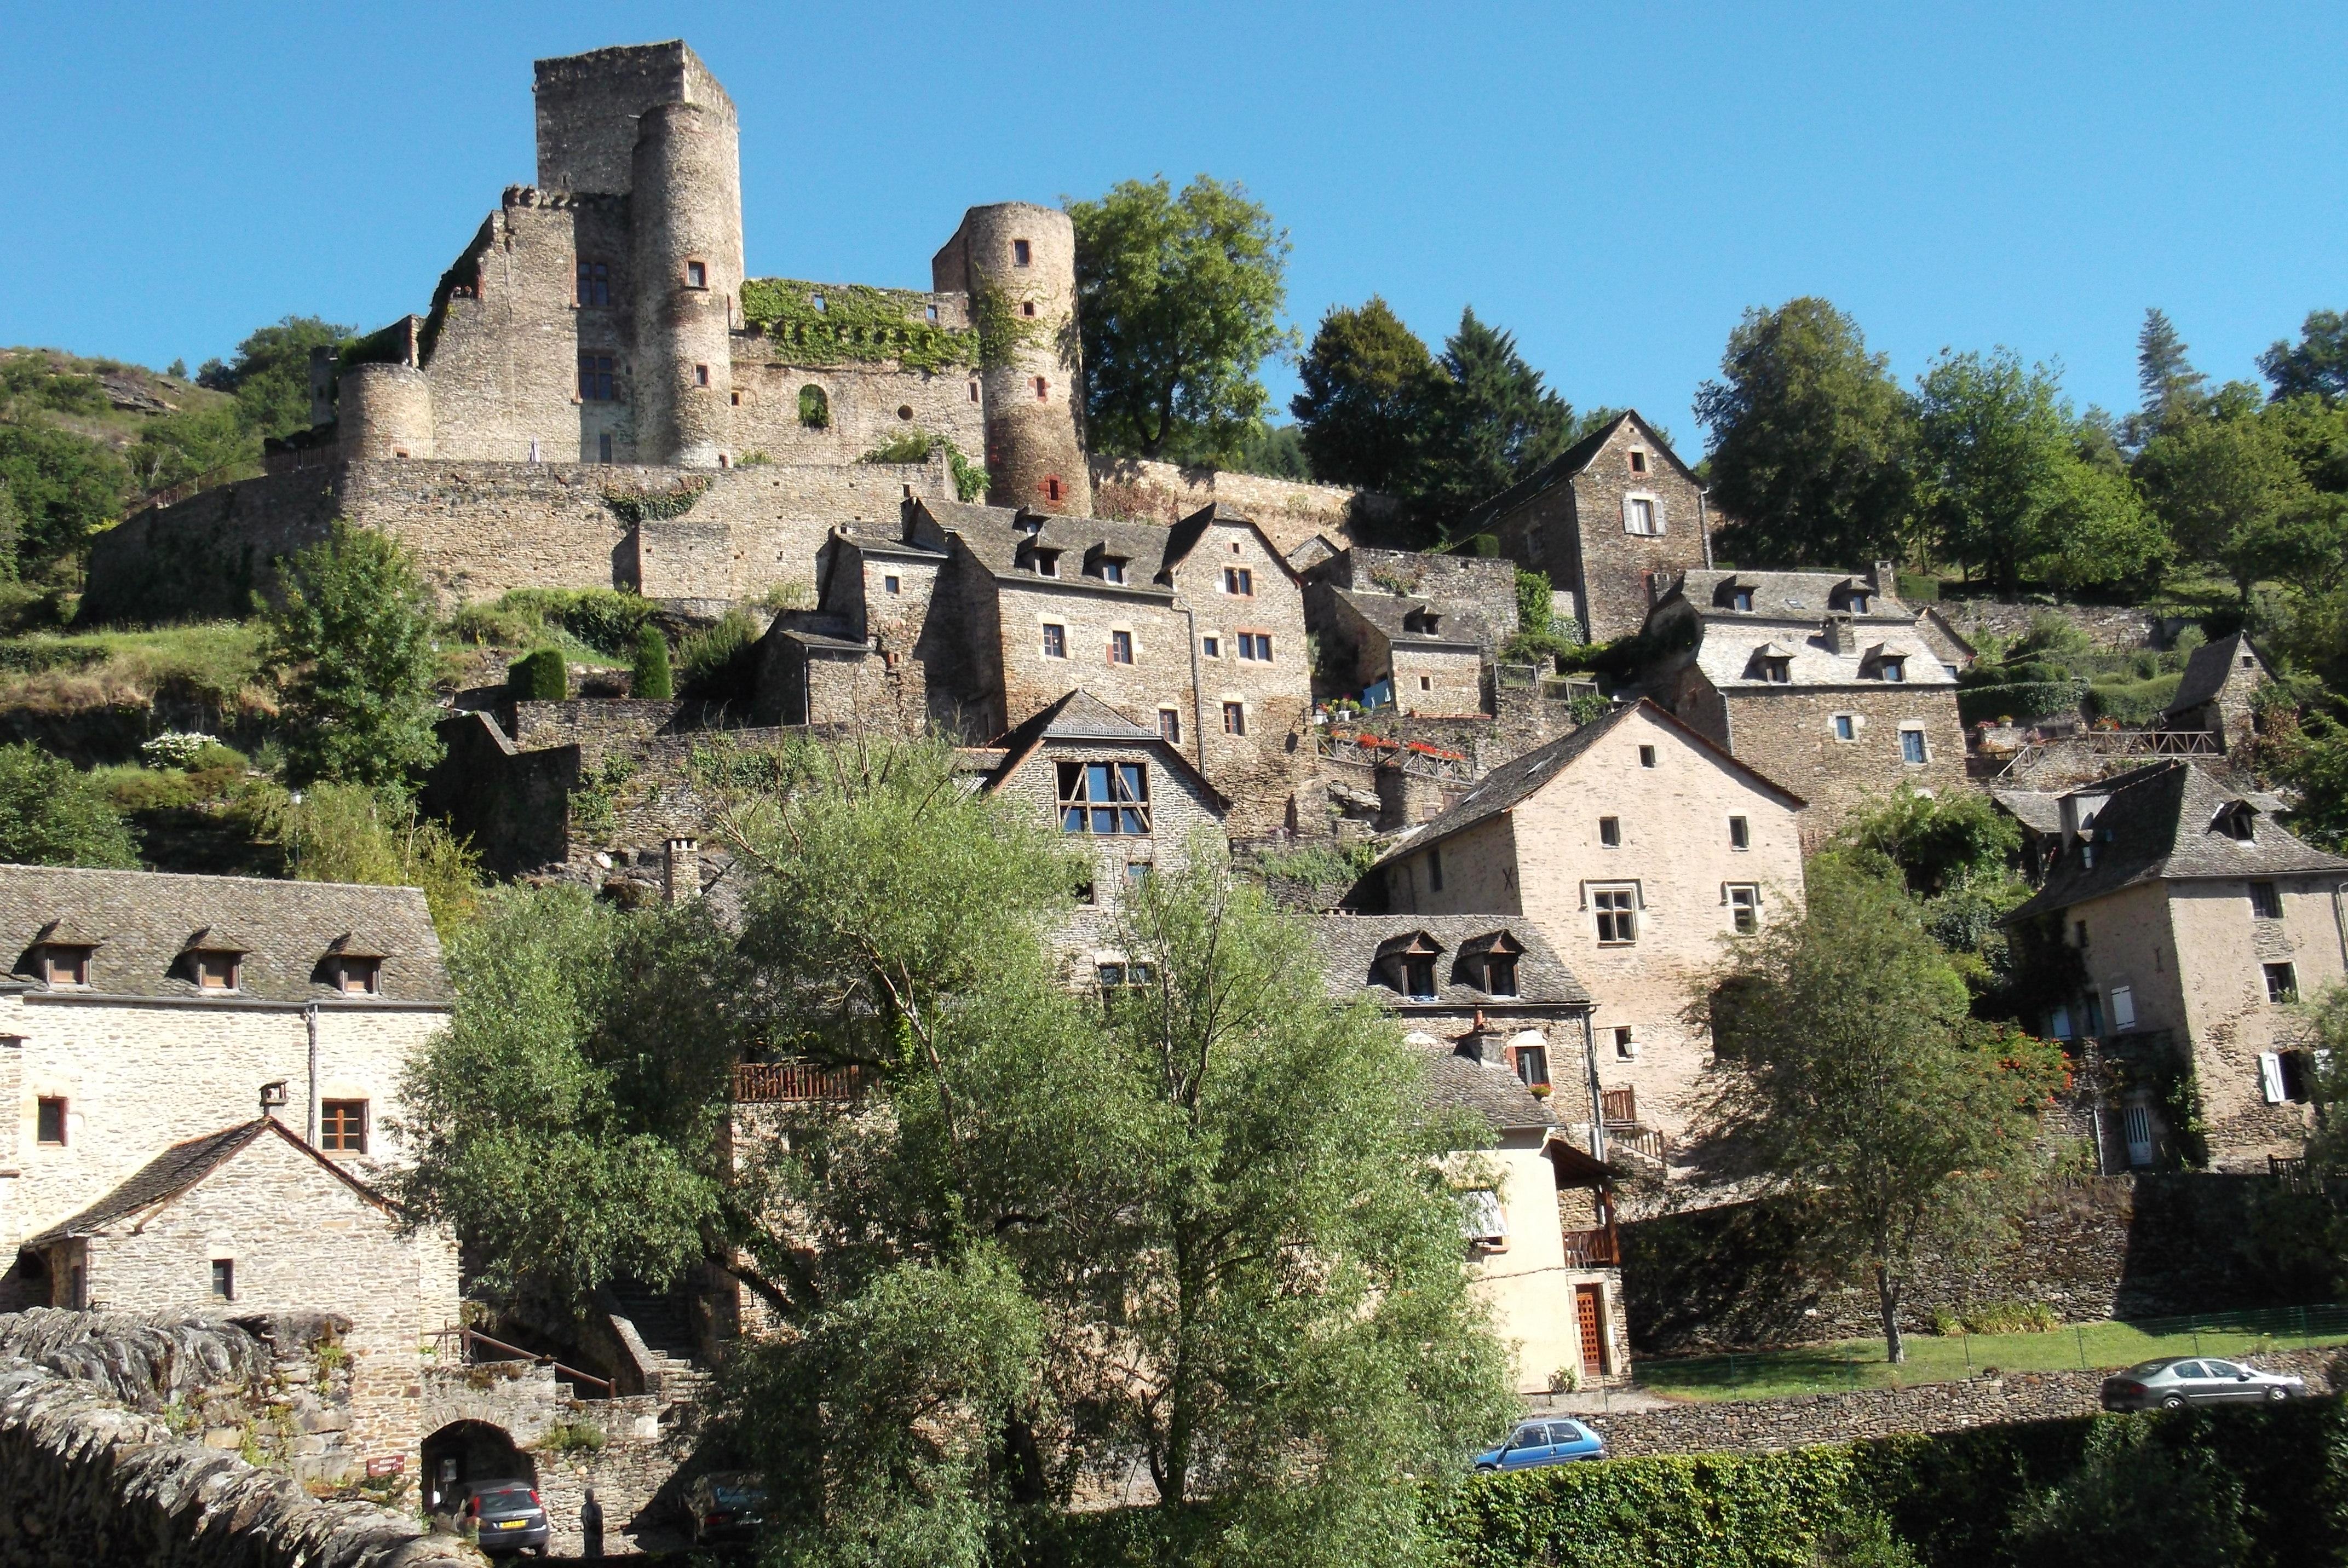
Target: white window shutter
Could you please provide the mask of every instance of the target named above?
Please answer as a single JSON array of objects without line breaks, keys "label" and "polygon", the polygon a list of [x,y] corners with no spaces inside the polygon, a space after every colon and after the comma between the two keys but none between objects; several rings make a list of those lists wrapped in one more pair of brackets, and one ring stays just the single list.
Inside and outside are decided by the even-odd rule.
[{"label": "white window shutter", "polygon": [[2285,1098],[2281,1054],[2274,1052],[2260,1052],[2259,1058],[2260,1084],[2265,1102],[2271,1105],[2282,1103]]},{"label": "white window shutter", "polygon": [[1508,1233],[1504,1212],[1496,1193],[1489,1189],[1473,1189],[1461,1194],[1463,1235],[1470,1241],[1489,1244],[1505,1242]]},{"label": "white window shutter", "polygon": [[2132,997],[2132,988],[2126,986],[2115,986],[2110,992],[2114,1026],[2116,1030],[2126,1030],[2133,1029],[2136,1023],[2136,1015]]}]

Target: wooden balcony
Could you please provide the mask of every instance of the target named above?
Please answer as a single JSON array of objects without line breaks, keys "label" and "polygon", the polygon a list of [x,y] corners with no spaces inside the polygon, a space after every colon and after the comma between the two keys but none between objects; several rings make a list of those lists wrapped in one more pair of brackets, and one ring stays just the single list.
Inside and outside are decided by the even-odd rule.
[{"label": "wooden balcony", "polygon": [[854,1067],[821,1068],[804,1062],[738,1063],[734,1070],[732,1098],[736,1103],[798,1103],[852,1102],[862,1098],[868,1085],[863,1070]]},{"label": "wooden balcony", "polygon": [[1601,1089],[1601,1111],[1610,1148],[1619,1146],[1661,1163],[1667,1163],[1667,1144],[1661,1131],[1639,1122],[1635,1088]]},{"label": "wooden balcony", "polygon": [[1612,1224],[1590,1230],[1570,1230],[1562,1232],[1566,1264],[1568,1267],[1583,1268],[1621,1266],[1621,1253],[1618,1232]]},{"label": "wooden balcony", "polygon": [[1609,1127],[1637,1124],[1638,1119],[1634,1088],[1619,1088],[1601,1091],[1601,1117]]}]

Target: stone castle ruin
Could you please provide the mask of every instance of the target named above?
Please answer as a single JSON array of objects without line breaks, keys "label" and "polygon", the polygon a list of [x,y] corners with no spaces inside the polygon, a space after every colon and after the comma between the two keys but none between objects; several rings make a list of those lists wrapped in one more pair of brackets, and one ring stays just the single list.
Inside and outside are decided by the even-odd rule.
[{"label": "stone castle ruin", "polygon": [[446,599],[487,598],[517,587],[619,587],[663,599],[718,603],[753,597],[776,582],[811,581],[824,532],[836,523],[892,519],[903,499],[974,500],[980,465],[989,502],[1088,516],[1094,490],[1083,436],[1073,227],[1065,211],[1021,202],[973,208],[932,261],[930,292],[747,276],[745,269],[737,111],[723,87],[684,43],[673,40],[536,62],[537,184],[510,188],[435,288],[428,307],[313,364],[313,429],[271,448],[265,476],[140,514],[100,541],[90,560],[89,613],[111,619],[242,612],[276,557],[318,536],[335,516],[396,534]]}]

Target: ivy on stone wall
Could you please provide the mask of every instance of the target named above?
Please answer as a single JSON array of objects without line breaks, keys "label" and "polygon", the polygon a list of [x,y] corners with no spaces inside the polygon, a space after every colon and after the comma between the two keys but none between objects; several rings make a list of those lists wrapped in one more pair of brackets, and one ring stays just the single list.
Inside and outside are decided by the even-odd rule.
[{"label": "ivy on stone wall", "polygon": [[603,491],[601,497],[607,508],[625,522],[634,524],[675,518],[690,511],[710,487],[711,480],[703,478],[687,481],[674,490],[655,492]]},{"label": "ivy on stone wall", "polygon": [[1003,291],[983,286],[971,296],[979,351],[976,363],[988,371],[1007,368],[1013,364],[1018,349],[1035,337],[1041,324],[1038,319],[1023,316]]},{"label": "ivy on stone wall", "polygon": [[963,368],[979,362],[981,338],[972,332],[946,327],[922,319],[930,300],[921,292],[852,285],[832,286],[784,279],[749,279],[741,287],[744,321],[802,364],[893,362],[935,374]]},{"label": "ivy on stone wall", "polygon": [[949,437],[911,430],[864,453],[859,461],[876,465],[924,464],[932,453],[942,449],[947,456],[958,499],[966,504],[983,499],[990,481],[986,468],[971,461]]}]

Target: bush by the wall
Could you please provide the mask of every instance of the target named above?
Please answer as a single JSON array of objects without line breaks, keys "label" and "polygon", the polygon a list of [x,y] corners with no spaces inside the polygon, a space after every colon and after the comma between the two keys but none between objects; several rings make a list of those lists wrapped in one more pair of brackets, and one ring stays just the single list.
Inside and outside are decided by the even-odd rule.
[{"label": "bush by the wall", "polygon": [[2091,686],[2087,701],[2095,718],[2107,718],[2125,726],[2140,727],[2150,725],[2173,699],[2181,682],[2181,674],[2172,673],[2137,681],[2118,680],[2098,681]]},{"label": "bush by the wall", "polygon": [[714,625],[685,636],[679,646],[677,662],[685,695],[704,702],[747,702],[754,683],[758,632],[754,624],[739,610],[732,610]]},{"label": "bush by the wall", "polygon": [[561,653],[555,649],[541,649],[522,656],[509,666],[508,690],[518,701],[562,701],[568,697],[567,667]]},{"label": "bush by the wall", "polygon": [[658,627],[648,622],[638,629],[630,693],[636,698],[649,700],[668,700],[674,695],[674,683],[666,640]]},{"label": "bush by the wall", "polygon": [[1961,720],[1967,725],[2009,718],[2020,723],[2075,712],[2087,690],[2086,682],[2072,680],[2057,682],[2035,682],[1962,688],[1958,693]]}]

